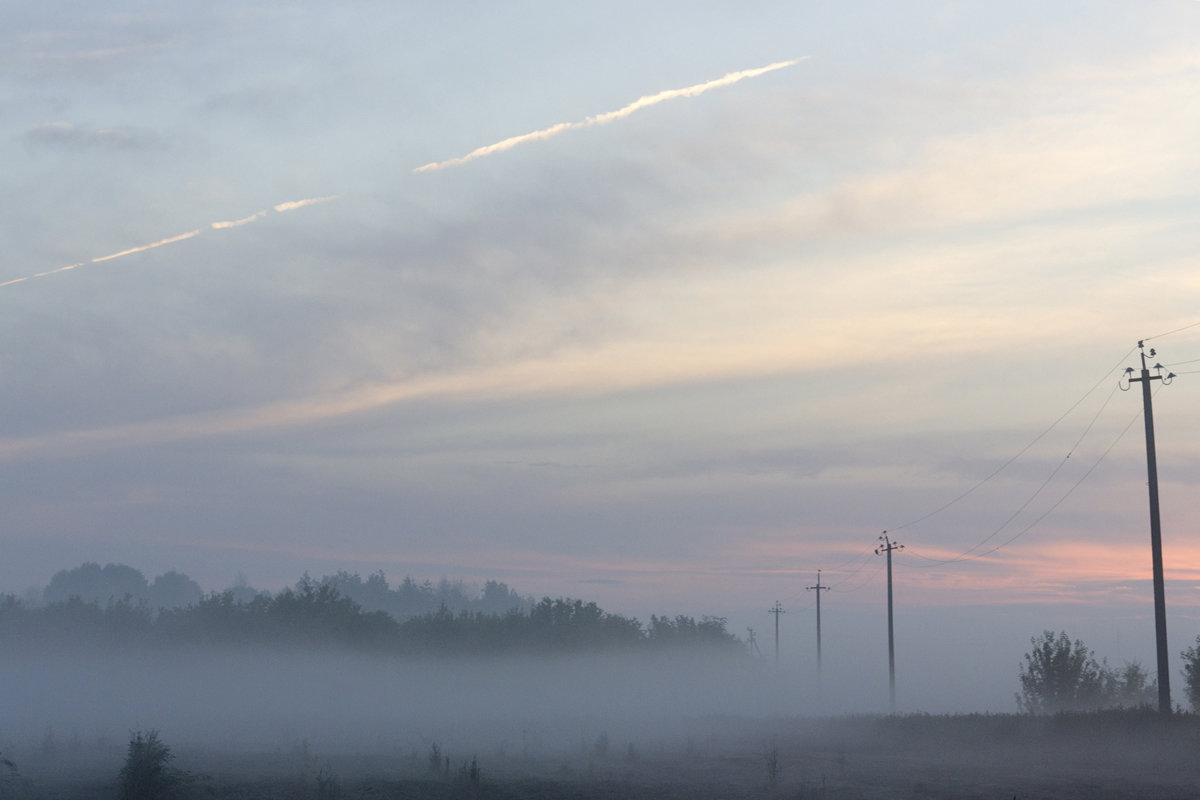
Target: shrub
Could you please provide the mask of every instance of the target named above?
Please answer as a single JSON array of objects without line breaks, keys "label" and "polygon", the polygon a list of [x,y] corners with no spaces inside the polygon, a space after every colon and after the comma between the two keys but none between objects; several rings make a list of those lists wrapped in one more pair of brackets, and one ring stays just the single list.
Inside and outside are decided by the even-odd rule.
[{"label": "shrub", "polygon": [[14,762],[0,754],[0,766],[3,770],[0,774],[0,786],[3,790],[0,794],[0,796],[11,797],[15,797],[19,796],[20,774]]},{"label": "shrub", "polygon": [[139,730],[131,734],[126,761],[119,774],[119,800],[161,800],[172,797],[184,781],[185,773],[170,767],[170,762],[174,757],[169,746],[160,740],[156,731],[143,732]]},{"label": "shrub", "polygon": [[1107,688],[1111,681],[1109,670],[1095,659],[1094,653],[1079,640],[1072,641],[1064,631],[1057,634],[1045,630],[1042,635],[1031,639],[1033,649],[1024,656],[1025,662],[1020,669],[1021,692],[1016,696],[1019,709],[1029,713],[1052,713],[1062,711],[1092,709],[1105,705]]},{"label": "shrub", "polygon": [[435,741],[431,745],[428,757],[428,765],[430,773],[441,773],[443,766],[443,756],[439,745]]},{"label": "shrub", "polygon": [[1194,644],[1180,653],[1183,660],[1183,673],[1185,689],[1190,706],[1194,712],[1200,712],[1200,636],[1198,636]]},{"label": "shrub", "polygon": [[317,800],[339,800],[341,795],[340,788],[332,769],[329,765],[324,765],[320,770],[316,779],[316,796]]}]

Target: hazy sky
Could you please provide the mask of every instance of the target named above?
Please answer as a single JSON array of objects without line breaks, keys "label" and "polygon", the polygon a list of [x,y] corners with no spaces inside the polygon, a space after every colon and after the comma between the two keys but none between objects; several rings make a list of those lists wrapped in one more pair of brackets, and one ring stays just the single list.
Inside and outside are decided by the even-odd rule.
[{"label": "hazy sky", "polygon": [[[1138,392],[1112,392],[1142,337],[1180,377],[1155,396],[1173,652],[1200,633],[1200,508],[1200,263],[1200,3],[437,3],[97,3],[13,0],[0,11],[0,332],[0,588],[18,592],[84,560],[126,562],[152,575],[181,568],[207,588],[227,587],[240,569],[252,584],[271,588],[337,570],[504,580],[524,593],[583,596],[619,613],[711,613],[768,630],[767,606],[780,599],[795,631],[809,624],[816,569],[824,569],[826,613],[882,611],[884,561],[870,551],[885,528],[907,547],[897,558],[897,598],[909,607],[1015,615],[1019,638],[1092,614],[1144,644],[1152,639],[1144,449]],[[1014,462],[947,510],[908,526],[972,488],[1019,452]],[[1002,544],[975,561],[935,563]]]}]

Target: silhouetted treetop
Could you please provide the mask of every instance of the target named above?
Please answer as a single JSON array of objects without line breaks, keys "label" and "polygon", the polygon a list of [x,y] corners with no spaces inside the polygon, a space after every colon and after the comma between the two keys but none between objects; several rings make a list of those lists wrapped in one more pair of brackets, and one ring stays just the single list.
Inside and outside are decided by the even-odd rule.
[{"label": "silhouetted treetop", "polygon": [[471,654],[506,653],[534,650],[540,653],[629,648],[702,647],[739,651],[743,643],[726,631],[723,617],[652,616],[648,628],[635,618],[605,612],[593,601],[545,597],[536,603],[497,581],[487,581],[480,591],[450,580],[416,582],[409,576],[392,588],[381,570],[364,578],[344,571],[317,580],[306,574],[293,586],[274,594],[252,590],[241,576],[232,588],[205,595],[191,578],[173,569],[148,583],[140,571],[124,565],[85,563],[76,569],[57,572],[42,594],[47,603],[30,607],[10,595],[0,597],[0,639],[126,646],[139,643],[159,646],[281,644],[305,647],[334,645],[385,653]]}]

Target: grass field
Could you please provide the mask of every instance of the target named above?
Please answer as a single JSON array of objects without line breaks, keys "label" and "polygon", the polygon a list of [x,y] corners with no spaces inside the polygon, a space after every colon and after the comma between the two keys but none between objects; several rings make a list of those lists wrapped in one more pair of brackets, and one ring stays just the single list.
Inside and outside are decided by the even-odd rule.
[{"label": "grass field", "polygon": [[[178,796],[201,798],[554,798],[721,798],[754,797],[821,798],[1089,798],[1196,798],[1200,790],[1200,717],[1185,714],[1166,719],[1145,710],[1045,717],[990,715],[755,719],[728,717],[691,720],[685,734],[674,740],[641,740],[612,731],[547,740],[530,735],[523,741],[501,741],[475,752],[456,752],[452,746],[401,751],[383,746],[371,753],[313,753],[303,741],[288,750],[223,752],[219,746],[176,750],[174,765],[190,774]],[[0,798],[116,798],[118,778],[125,742],[65,742],[50,748],[43,742],[5,750],[19,770],[0,785]]]}]

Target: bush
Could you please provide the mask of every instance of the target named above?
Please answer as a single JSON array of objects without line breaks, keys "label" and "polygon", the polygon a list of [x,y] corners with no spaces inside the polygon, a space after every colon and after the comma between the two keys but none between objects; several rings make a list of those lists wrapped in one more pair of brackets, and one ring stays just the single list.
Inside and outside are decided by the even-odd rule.
[{"label": "bush", "polygon": [[1127,662],[1121,671],[1107,671],[1105,678],[1106,688],[1105,693],[1108,704],[1122,708],[1134,708],[1157,707],[1157,679],[1152,679],[1139,661]]},{"label": "bush", "polygon": [[1184,663],[1183,668],[1183,673],[1185,688],[1189,704],[1194,712],[1200,713],[1200,636],[1198,636],[1194,644],[1180,653]]},{"label": "bush", "polygon": [[126,761],[119,774],[119,800],[161,800],[174,796],[185,777],[185,773],[170,767],[169,763],[174,757],[169,747],[159,739],[156,731],[136,731],[131,734]]},{"label": "bush", "polygon": [[15,797],[19,796],[20,784],[20,777],[19,772],[15,764],[9,759],[0,754],[0,765],[3,769],[0,773],[0,790],[0,796],[7,797]]},{"label": "bush", "polygon": [[1017,697],[1018,708],[1027,713],[1049,713],[1100,708],[1106,703],[1113,678],[1106,666],[1097,661],[1092,651],[1077,639],[1073,643],[1064,631],[1057,634],[1045,630],[1042,635],[1031,639],[1033,649],[1024,656],[1025,662],[1020,669],[1021,690]]}]

